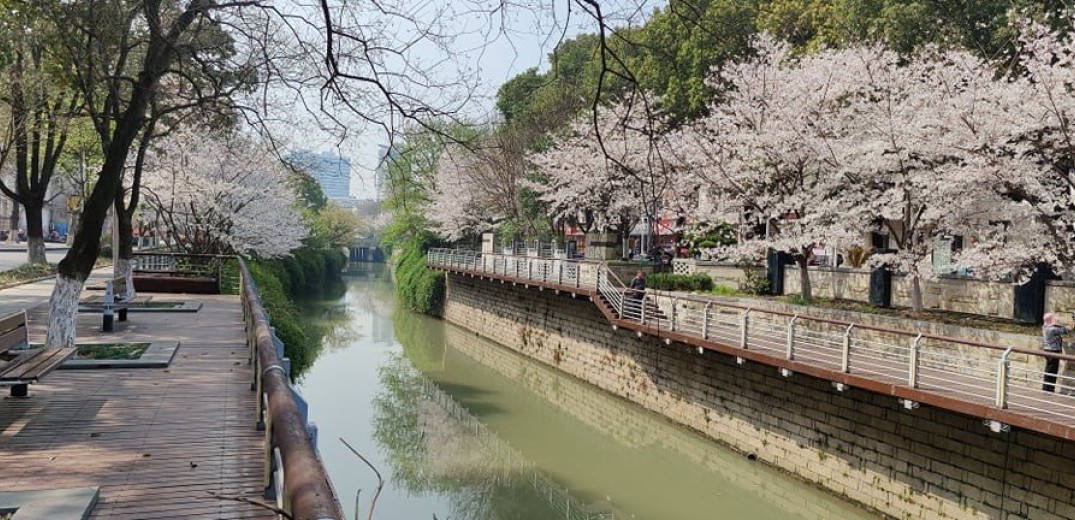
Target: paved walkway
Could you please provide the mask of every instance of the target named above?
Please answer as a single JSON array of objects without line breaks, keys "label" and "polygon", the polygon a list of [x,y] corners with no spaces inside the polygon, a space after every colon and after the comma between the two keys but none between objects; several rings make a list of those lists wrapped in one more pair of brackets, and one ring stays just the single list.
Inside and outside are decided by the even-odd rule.
[{"label": "paved walkway", "polygon": [[[11,491],[101,486],[101,496],[91,518],[116,520],[160,518],[273,518],[266,510],[248,504],[211,498],[208,492],[257,498],[262,490],[264,434],[255,430],[255,396],[249,387],[251,378],[238,296],[154,295],[154,300],[196,300],[205,304],[198,313],[131,313],[128,322],[116,322],[115,333],[100,334],[100,314],[79,314],[78,342],[139,341],[179,341],[181,345],[170,367],[161,369],[58,370],[31,387],[30,399],[0,398],[0,490]],[[13,290],[0,291],[0,301],[6,309],[16,304],[9,297],[27,303],[48,301],[49,281]],[[44,340],[45,306],[31,311],[31,342]]]},{"label": "paved walkway", "polygon": [[[4,243],[0,243],[0,271],[12,269],[26,263],[27,257],[26,244],[22,243],[15,245]],[[46,243],[46,258],[51,263],[58,263],[66,255],[68,247],[64,244],[60,244]]]},{"label": "paved walkway", "polygon": [[[54,280],[50,279],[22,285],[0,290],[0,316],[46,304],[51,294]],[[111,266],[93,271],[87,284],[101,283],[113,273]]]}]

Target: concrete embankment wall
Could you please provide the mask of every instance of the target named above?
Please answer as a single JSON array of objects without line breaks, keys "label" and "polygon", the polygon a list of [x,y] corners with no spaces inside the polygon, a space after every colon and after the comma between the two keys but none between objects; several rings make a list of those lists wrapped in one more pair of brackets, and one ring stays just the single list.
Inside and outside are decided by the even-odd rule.
[{"label": "concrete embankment wall", "polygon": [[1075,518],[1075,443],[1017,429],[1003,434],[990,433],[981,420],[927,407],[906,411],[892,398],[854,389],[838,393],[828,382],[799,375],[783,379],[774,368],[750,363],[739,367],[733,358],[710,352],[700,355],[683,345],[667,346],[657,340],[613,329],[590,301],[552,292],[450,275],[445,319],[701,432],[714,439],[867,506],[897,518],[1025,518],[1051,520]]}]

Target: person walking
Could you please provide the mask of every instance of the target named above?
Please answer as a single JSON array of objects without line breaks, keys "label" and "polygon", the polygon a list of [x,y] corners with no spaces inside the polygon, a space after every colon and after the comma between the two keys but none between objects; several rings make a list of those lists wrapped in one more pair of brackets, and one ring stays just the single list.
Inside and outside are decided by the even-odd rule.
[{"label": "person walking", "polygon": [[[1043,338],[1044,350],[1049,353],[1061,354],[1063,347],[1063,336],[1070,332],[1068,327],[1059,324],[1056,315],[1050,312],[1043,315]],[[1050,357],[1046,359],[1044,375],[1043,391],[1051,393],[1055,391],[1055,388],[1060,365],[1060,359]]]}]

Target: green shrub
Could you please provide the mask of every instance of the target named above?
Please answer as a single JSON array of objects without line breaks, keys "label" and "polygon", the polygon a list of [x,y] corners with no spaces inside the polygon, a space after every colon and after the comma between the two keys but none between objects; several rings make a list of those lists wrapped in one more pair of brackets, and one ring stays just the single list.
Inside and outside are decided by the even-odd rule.
[{"label": "green shrub", "polygon": [[296,294],[302,288],[307,286],[306,276],[300,264],[292,257],[275,261],[274,263],[278,266],[280,278],[287,278],[286,288],[289,294]]},{"label": "green shrub", "polygon": [[807,301],[801,294],[794,294],[787,298],[787,300],[790,304],[797,305],[810,305],[811,302]]},{"label": "green shrub", "polygon": [[323,249],[322,253],[325,265],[325,270],[326,276],[333,277],[338,276],[343,270],[347,263],[348,259],[346,255],[341,251],[336,249]]},{"label": "green shrub", "polygon": [[307,285],[314,285],[322,283],[325,279],[325,263],[319,251],[303,248],[296,251],[293,257],[301,267]]},{"label": "green shrub", "polygon": [[221,294],[236,295],[240,293],[239,283],[240,279],[239,270],[239,263],[234,259],[229,259],[223,262],[221,270],[220,290]]},{"label": "green shrub", "polygon": [[657,273],[650,275],[647,279],[647,288],[659,290],[676,291],[710,291],[713,287],[713,283],[709,275],[700,273],[687,275],[671,273]]},{"label": "green shrub", "polygon": [[442,314],[445,294],[445,276],[440,272],[426,267],[426,248],[422,243],[416,242],[405,245],[399,249],[394,261],[397,294],[401,302],[412,310],[426,314],[438,316]]},{"label": "green shrub", "polygon": [[742,285],[742,291],[748,294],[755,295],[763,295],[769,293],[769,281],[767,271],[763,269],[743,267],[745,279]]},{"label": "green shrub", "polygon": [[275,330],[277,336],[284,344],[285,356],[291,359],[294,365],[305,366],[307,353],[311,351],[312,346],[301,324],[299,311],[289,295],[284,289],[283,282],[274,274],[272,269],[259,262],[250,262],[249,267],[262,299],[263,304],[270,316],[270,324]]}]

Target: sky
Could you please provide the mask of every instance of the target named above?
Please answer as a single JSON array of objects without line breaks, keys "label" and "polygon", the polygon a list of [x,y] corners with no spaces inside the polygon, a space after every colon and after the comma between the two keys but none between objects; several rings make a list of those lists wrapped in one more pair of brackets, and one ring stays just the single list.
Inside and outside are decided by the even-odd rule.
[{"label": "sky", "polygon": [[[467,120],[488,121],[495,117],[495,94],[500,85],[515,75],[531,67],[546,68],[546,57],[560,40],[595,30],[593,19],[580,12],[571,0],[523,0],[515,3],[499,0],[399,0],[398,7],[406,10],[406,16],[383,16],[379,13],[340,11],[337,20],[340,25],[358,24],[363,35],[376,35],[377,42],[392,42],[391,48],[407,48],[405,53],[384,58],[382,66],[398,76],[397,88],[420,99],[435,99],[434,103],[453,108]],[[378,158],[378,146],[389,143],[388,134],[382,129],[361,120],[344,107],[336,107],[335,116],[349,128],[346,137],[318,131],[312,123],[295,120],[287,121],[288,128],[281,134],[290,133],[289,148],[335,153],[351,159],[351,195],[360,199],[374,198],[374,171]],[[638,23],[664,1],[636,0],[602,1],[602,8],[618,20],[617,25]],[[351,97],[357,99],[366,94],[357,86],[349,84]],[[501,6],[493,13],[477,10],[476,6]],[[300,114],[296,109],[296,120],[311,116]],[[315,2],[305,7],[318,7]]]}]

